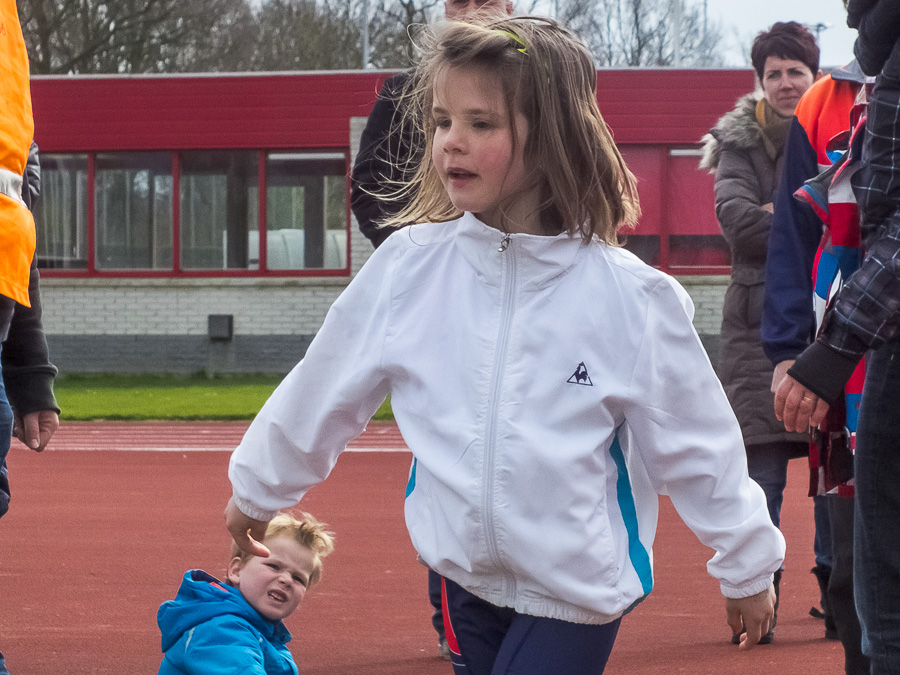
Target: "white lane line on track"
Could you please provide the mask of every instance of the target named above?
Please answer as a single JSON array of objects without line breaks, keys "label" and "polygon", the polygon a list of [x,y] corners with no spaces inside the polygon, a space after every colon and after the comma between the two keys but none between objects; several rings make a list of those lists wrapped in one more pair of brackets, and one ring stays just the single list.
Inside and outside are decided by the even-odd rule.
[{"label": "white lane line on track", "polygon": [[[232,452],[235,447],[144,447],[140,446],[124,447],[87,447],[82,445],[75,447],[48,447],[48,451],[58,450],[63,451],[114,451],[137,452]],[[344,452],[361,453],[410,452],[408,448],[372,448],[355,447],[347,448]]]}]

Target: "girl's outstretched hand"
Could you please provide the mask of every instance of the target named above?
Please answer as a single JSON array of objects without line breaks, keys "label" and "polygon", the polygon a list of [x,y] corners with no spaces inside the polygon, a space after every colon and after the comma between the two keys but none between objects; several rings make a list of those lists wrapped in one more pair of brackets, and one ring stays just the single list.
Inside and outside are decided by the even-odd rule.
[{"label": "girl's outstretched hand", "polygon": [[726,598],[726,605],[727,621],[734,634],[742,634],[739,649],[745,650],[751,648],[758,643],[761,637],[768,632],[770,623],[774,616],[775,589],[771,584],[767,589],[755,595],[738,599]]},{"label": "girl's outstretched hand", "polygon": [[242,551],[251,555],[261,557],[269,557],[270,551],[261,543],[264,539],[268,523],[251,518],[240,511],[234,502],[233,497],[228,501],[224,514],[227,528],[231,534],[235,542]]}]

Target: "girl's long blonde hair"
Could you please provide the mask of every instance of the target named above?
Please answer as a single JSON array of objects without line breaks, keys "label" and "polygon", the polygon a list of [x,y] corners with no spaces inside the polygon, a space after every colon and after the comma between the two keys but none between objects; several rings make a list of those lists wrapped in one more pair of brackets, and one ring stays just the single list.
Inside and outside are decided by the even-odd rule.
[{"label": "girl's long blonde hair", "polygon": [[[397,124],[412,129],[425,141],[424,152],[405,159],[394,158],[403,174],[412,178],[394,186],[387,198],[408,201],[408,205],[384,223],[394,227],[413,223],[449,221],[461,215],[451,202],[431,161],[435,124],[431,112],[435,79],[445,68],[475,68],[498,76],[511,129],[514,109],[520,111],[529,123],[523,151],[526,164],[533,172],[535,182],[527,188],[540,190],[540,221],[546,231],[578,233],[587,241],[596,235],[611,245],[616,243],[616,232],[623,226],[634,226],[640,214],[635,178],[626,165],[598,108],[596,71],[589,51],[576,36],[550,19],[530,17],[512,17],[480,24],[445,22],[422,32],[422,58],[401,97],[402,119]],[[500,208],[504,212],[518,197],[512,194]]]}]

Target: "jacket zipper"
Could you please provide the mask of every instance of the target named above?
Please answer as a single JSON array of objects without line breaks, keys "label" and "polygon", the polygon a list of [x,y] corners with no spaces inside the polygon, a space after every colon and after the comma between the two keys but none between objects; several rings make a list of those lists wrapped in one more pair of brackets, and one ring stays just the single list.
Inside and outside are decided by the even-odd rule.
[{"label": "jacket zipper", "polygon": [[484,464],[483,507],[486,542],[490,559],[505,574],[510,595],[515,595],[516,580],[501,559],[497,546],[494,519],[493,493],[495,480],[495,457],[497,441],[497,431],[500,400],[507,349],[507,342],[513,314],[516,282],[516,258],[512,250],[508,250],[511,242],[508,234],[504,239],[499,251],[507,254],[500,259],[504,269],[502,292],[503,303],[491,383],[490,402],[486,423]]}]

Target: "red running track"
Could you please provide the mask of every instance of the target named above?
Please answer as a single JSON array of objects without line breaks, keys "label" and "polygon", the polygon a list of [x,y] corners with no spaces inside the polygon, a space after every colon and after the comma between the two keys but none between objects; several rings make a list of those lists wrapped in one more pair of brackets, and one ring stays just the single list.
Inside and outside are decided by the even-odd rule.
[{"label": "red running track", "polygon": [[[39,456],[17,445],[10,454],[13,499],[11,512],[0,521],[0,644],[13,675],[155,674],[160,660],[155,614],[159,604],[174,595],[184,570],[197,566],[219,575],[227,562],[229,545],[220,514],[230,491],[226,475],[228,453],[191,451],[205,448],[233,448],[246,423],[185,424],[70,423],[63,426],[47,452]],[[338,535],[337,550],[327,561],[324,579],[287,623],[295,638],[291,645],[303,673],[314,675],[452,675],[448,664],[437,659],[423,568],[417,564],[403,524],[402,503],[410,457],[407,452],[360,452],[343,455],[329,481],[311,491],[303,506],[331,525]],[[823,627],[807,613],[819,595],[812,574],[812,506],[805,494],[805,465],[800,460],[792,462],[783,516],[789,550],[776,643],[739,654],[731,643],[717,584],[704,571],[709,554],[678,519],[668,500],[663,499],[656,549],[656,586],[650,597],[625,619],[607,671],[608,675],[731,674],[837,675],[843,672],[841,645],[822,639]],[[353,445],[357,448],[385,449],[403,444],[394,426],[373,424]]]}]

